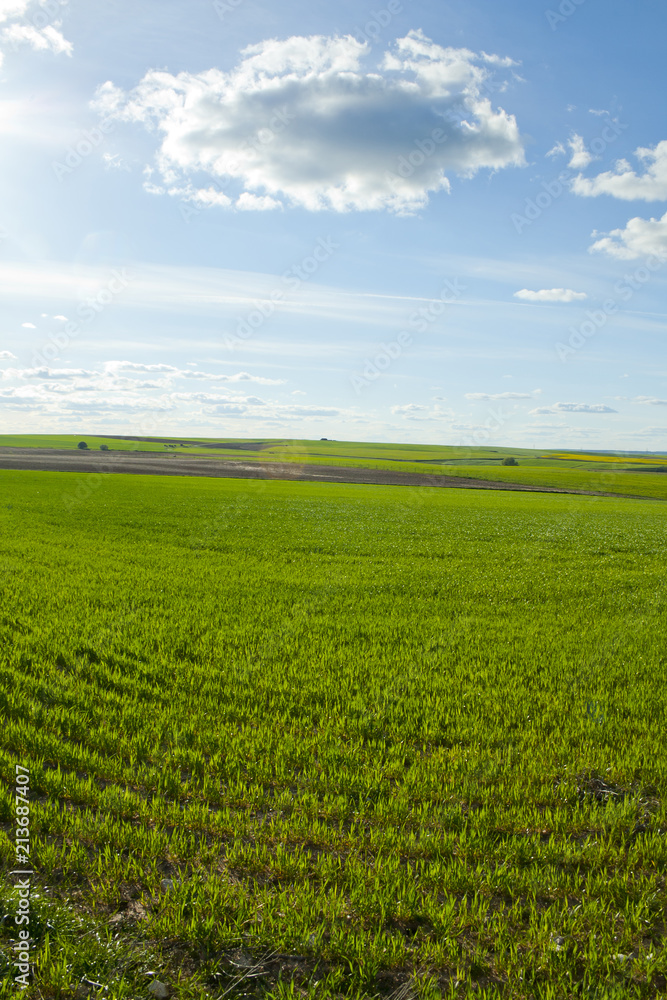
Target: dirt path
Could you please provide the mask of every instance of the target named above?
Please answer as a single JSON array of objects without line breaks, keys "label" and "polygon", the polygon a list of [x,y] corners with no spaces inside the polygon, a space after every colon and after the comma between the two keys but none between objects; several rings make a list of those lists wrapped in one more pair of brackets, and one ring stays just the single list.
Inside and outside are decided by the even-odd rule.
[{"label": "dirt path", "polygon": [[0,469],[68,472],[77,473],[112,473],[179,476],[198,476],[224,478],[275,479],[298,481],[315,481],[375,485],[425,486],[443,488],[476,489],[567,494],[645,499],[641,496],[509,483],[444,475],[426,475],[380,470],[331,466],[287,464],[276,462],[247,462],[199,456],[145,452],[109,452],[22,448],[0,448]]}]

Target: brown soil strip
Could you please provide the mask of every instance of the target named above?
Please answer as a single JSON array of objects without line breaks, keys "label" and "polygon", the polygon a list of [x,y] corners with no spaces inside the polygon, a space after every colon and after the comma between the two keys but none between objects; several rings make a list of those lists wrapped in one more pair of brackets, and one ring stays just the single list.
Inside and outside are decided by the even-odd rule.
[{"label": "brown soil strip", "polygon": [[95,435],[99,437],[113,440],[130,441],[144,443],[155,443],[172,444],[177,446],[216,449],[228,449],[250,451],[257,451],[274,446],[279,442],[250,441],[246,442],[222,442],[200,441],[188,439],[153,437],[143,437],[112,435]]},{"label": "brown soil strip", "polygon": [[108,452],[23,448],[0,448],[0,469],[89,473],[105,473],[257,479],[263,480],[274,479],[297,481],[315,481],[373,485],[423,486],[443,488],[474,489],[567,494],[638,499],[644,500],[652,498],[625,494],[568,489],[465,478],[455,476],[406,473],[382,470],[331,466],[286,464],[275,462],[261,462],[253,463],[201,456],[190,456],[179,453],[123,452]]}]

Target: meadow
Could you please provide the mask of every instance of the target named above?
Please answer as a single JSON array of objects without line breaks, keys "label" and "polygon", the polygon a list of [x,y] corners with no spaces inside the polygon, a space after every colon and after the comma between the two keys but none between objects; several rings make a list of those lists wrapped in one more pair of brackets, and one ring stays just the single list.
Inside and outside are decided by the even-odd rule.
[{"label": "meadow", "polygon": [[79,505],[67,504],[74,478],[69,473],[0,472],[0,699],[0,859],[2,869],[1,996],[14,996],[15,880],[16,766],[29,773],[32,880],[30,915],[35,980],[21,995],[32,998],[141,998],[156,979],[178,997],[353,998],[528,997],[659,997],[667,990],[665,901],[667,754],[665,718],[666,508],[657,500],[291,482],[108,475],[99,477]]}]

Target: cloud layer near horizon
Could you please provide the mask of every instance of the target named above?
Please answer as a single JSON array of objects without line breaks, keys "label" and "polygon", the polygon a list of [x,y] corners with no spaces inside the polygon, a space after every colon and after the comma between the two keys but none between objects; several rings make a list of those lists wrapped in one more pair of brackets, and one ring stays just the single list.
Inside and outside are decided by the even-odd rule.
[{"label": "cloud layer near horizon", "polygon": [[437,45],[416,29],[394,43],[376,66],[362,68],[371,50],[351,37],[315,36],[268,40],[243,49],[241,62],[229,73],[214,68],[197,74],[151,71],[128,93],[108,82],[98,89],[94,106],[104,114],[126,122],[138,122],[162,136],[156,159],[159,183],[148,168],[147,191],[238,209],[264,210],[290,205],[313,211],[386,210],[406,214],[424,207],[431,193],[450,188],[449,176],[471,177],[482,168],[497,169],[525,164],[523,145],[515,117],[492,105],[486,93],[491,87],[489,69],[508,70],[512,60]]},{"label": "cloud layer near horizon", "polygon": [[618,411],[604,404],[566,403],[562,402],[558,402],[550,406],[537,408],[530,411],[530,415],[535,415],[556,414],[569,412],[576,413],[601,414],[617,413]]}]

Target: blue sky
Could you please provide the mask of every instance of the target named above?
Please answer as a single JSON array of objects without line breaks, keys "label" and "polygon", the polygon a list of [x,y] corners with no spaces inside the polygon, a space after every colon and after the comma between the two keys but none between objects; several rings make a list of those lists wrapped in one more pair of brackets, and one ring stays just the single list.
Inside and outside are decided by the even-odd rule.
[{"label": "blue sky", "polygon": [[666,12],[661,0],[562,0],[549,6],[527,0],[456,2],[304,2],[127,0],[0,0],[0,295],[0,433],[53,432],[283,437],[463,444],[666,450],[667,125],[664,113]]}]

